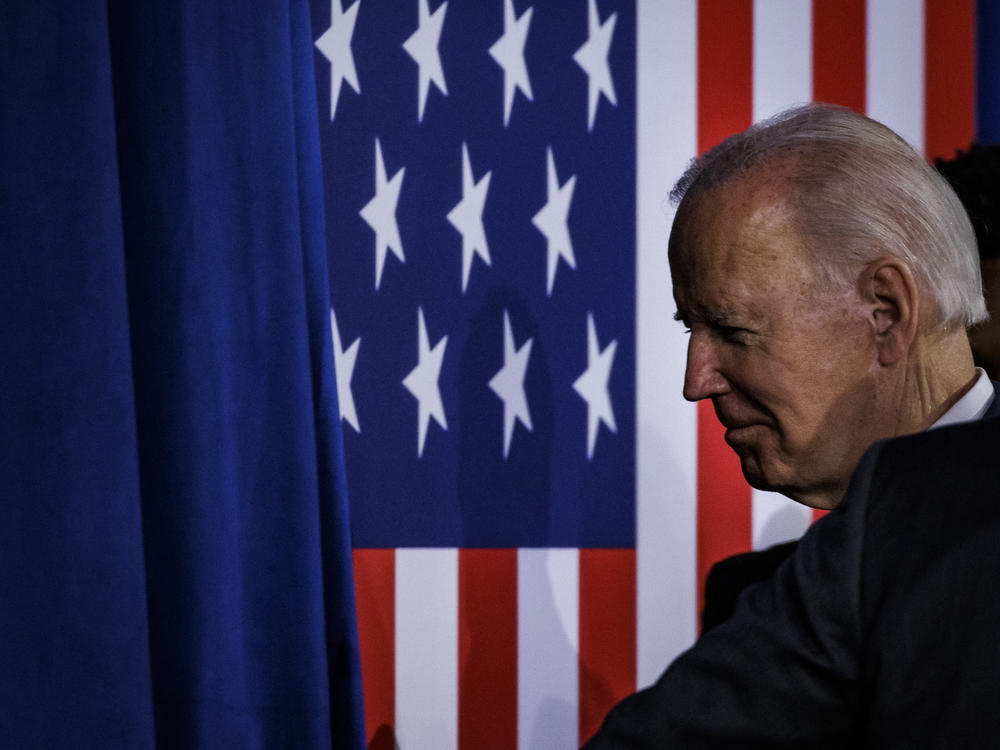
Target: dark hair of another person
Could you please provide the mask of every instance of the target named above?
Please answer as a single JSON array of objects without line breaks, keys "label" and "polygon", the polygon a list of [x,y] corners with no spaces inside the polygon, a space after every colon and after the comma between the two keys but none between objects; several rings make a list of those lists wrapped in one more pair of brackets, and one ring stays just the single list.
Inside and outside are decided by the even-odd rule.
[{"label": "dark hair of another person", "polygon": [[1000,144],[985,145],[974,143],[966,151],[957,151],[953,159],[935,159],[935,166],[947,180],[958,195],[968,214],[975,233],[981,258],[986,259],[1000,258]]}]

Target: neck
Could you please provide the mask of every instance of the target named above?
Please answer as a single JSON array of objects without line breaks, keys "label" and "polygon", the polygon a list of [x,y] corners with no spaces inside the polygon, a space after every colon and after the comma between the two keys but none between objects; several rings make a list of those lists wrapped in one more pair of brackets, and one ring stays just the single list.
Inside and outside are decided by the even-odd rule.
[{"label": "neck", "polygon": [[964,330],[947,332],[935,332],[919,337],[899,372],[896,386],[897,398],[897,417],[890,436],[910,434],[922,431],[930,427],[954,405],[974,384],[977,376],[967,335]]},{"label": "neck", "polygon": [[946,332],[933,332],[918,336],[904,359],[879,371],[871,402],[870,418],[865,419],[865,426],[859,430],[859,442],[857,455],[845,456],[842,471],[836,472],[828,484],[809,487],[807,491],[792,492],[781,490],[797,501],[816,508],[830,509],[838,505],[844,497],[851,477],[864,450],[878,440],[921,432],[929,428],[955,404],[975,383],[977,376],[967,335],[964,330]]}]

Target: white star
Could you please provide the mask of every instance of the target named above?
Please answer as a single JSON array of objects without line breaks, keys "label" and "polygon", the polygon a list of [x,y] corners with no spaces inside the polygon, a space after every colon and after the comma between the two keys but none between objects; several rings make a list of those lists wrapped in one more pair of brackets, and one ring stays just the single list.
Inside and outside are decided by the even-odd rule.
[{"label": "white star", "polygon": [[508,313],[505,309],[504,314],[504,365],[489,382],[489,386],[504,403],[504,459],[507,459],[516,420],[521,422],[529,431],[533,430],[524,387],[524,382],[533,340],[529,338],[519,349],[515,349],[515,345]]},{"label": "white star", "polygon": [[387,250],[391,250],[401,262],[406,262],[395,215],[405,169],[401,168],[388,180],[379,140],[375,139],[375,171],[376,191],[374,196],[359,212],[362,217],[375,232],[376,273],[374,287],[378,290],[386,258]]},{"label": "white star", "polygon": [[361,433],[350,384],[352,378],[361,339],[357,338],[346,351],[342,347],[342,343],[333,309],[331,308],[330,316],[331,320],[335,374],[337,385],[337,393],[340,418],[352,426],[356,432]]},{"label": "white star", "polygon": [[443,95],[447,95],[447,89],[438,49],[447,3],[443,2],[431,16],[427,0],[418,0],[418,29],[404,42],[403,47],[419,66],[418,77],[418,122],[422,120],[430,83],[433,82]]},{"label": "white star", "polygon": [[345,13],[342,9],[341,0],[331,0],[331,25],[314,44],[331,63],[331,110],[330,121],[334,120],[342,82],[346,81],[357,93],[361,93],[350,45],[354,30],[360,4],[360,0],[351,5]]},{"label": "white star", "polygon": [[534,100],[524,56],[524,48],[534,7],[529,7],[520,18],[515,18],[513,0],[504,0],[504,34],[489,48],[489,53],[504,70],[504,127],[508,125],[514,97],[516,89],[520,89],[529,101]]},{"label": "white star", "polygon": [[533,217],[532,222],[547,239],[547,294],[551,297],[558,260],[561,256],[571,268],[576,269],[576,264],[567,222],[576,176],[571,176],[564,185],[560,188],[551,146],[547,150],[547,204]]},{"label": "white star", "polygon": [[600,94],[604,95],[613,106],[617,106],[615,91],[608,63],[608,54],[618,13],[612,13],[602,25],[599,21],[596,0],[589,0],[588,9],[588,40],[574,54],[573,58],[588,75],[588,130],[592,132]]},{"label": "white star", "polygon": [[492,264],[482,220],[483,211],[492,173],[488,171],[478,182],[474,181],[473,173],[466,143],[462,143],[462,199],[447,215],[448,221],[462,234],[462,293],[466,292],[474,254],[478,256],[488,265]]},{"label": "white star", "polygon": [[418,401],[418,458],[422,455],[429,423],[431,416],[444,430],[448,428],[438,383],[448,336],[443,337],[431,350],[422,309],[418,306],[418,364],[406,377],[402,383]]},{"label": "white star", "polygon": [[588,311],[587,326],[587,349],[588,367],[573,384],[573,388],[587,402],[588,424],[587,434],[588,452],[588,461],[593,458],[599,425],[601,421],[614,433],[618,432],[607,387],[618,340],[612,340],[604,350],[600,350],[597,334],[592,312]]}]

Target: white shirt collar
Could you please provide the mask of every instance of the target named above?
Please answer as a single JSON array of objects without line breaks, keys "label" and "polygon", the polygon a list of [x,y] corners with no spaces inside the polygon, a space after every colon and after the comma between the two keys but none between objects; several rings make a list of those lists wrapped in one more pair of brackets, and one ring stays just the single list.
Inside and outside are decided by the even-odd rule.
[{"label": "white shirt collar", "polygon": [[983,369],[976,367],[978,376],[972,387],[943,415],[929,429],[955,424],[977,420],[983,416],[992,403],[995,396],[994,390],[991,380]]}]

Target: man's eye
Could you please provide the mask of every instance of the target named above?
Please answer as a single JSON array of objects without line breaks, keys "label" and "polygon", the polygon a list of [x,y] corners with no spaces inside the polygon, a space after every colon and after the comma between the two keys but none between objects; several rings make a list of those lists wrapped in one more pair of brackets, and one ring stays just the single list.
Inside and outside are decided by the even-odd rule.
[{"label": "man's eye", "polygon": [[726,342],[740,344],[747,343],[751,334],[749,330],[744,328],[728,326],[721,326],[719,330],[721,336]]}]

